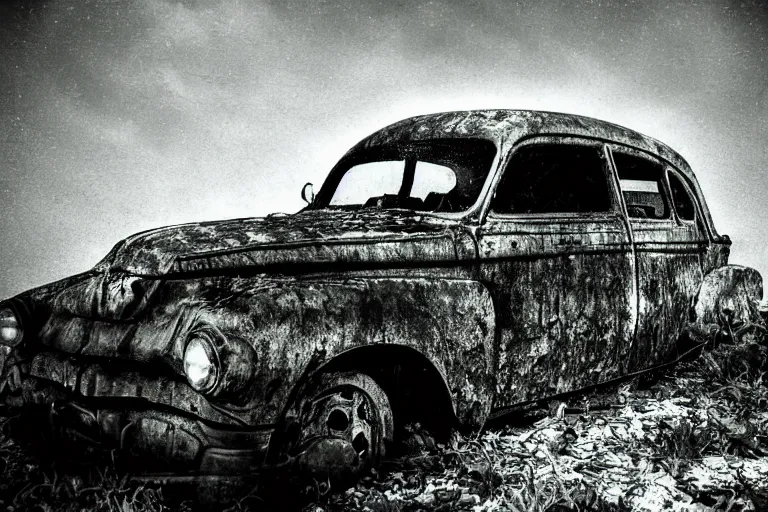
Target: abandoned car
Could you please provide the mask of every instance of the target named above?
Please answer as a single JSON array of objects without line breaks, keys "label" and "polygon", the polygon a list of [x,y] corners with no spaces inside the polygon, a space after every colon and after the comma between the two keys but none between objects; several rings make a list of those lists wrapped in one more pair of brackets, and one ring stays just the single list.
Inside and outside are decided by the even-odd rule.
[{"label": "abandoned car", "polygon": [[[309,183],[302,192],[309,205],[298,213],[171,226],[140,233],[121,241],[93,269],[0,302],[0,340],[3,346],[2,401],[15,407],[44,409],[57,439],[73,439],[140,458],[146,471],[193,476],[250,473],[291,463],[312,474],[358,474],[378,461],[409,426],[417,423],[440,439],[455,429],[475,430],[510,407],[608,382],[674,361],[684,354],[679,339],[704,314],[696,300],[709,276],[723,287],[725,272],[731,241],[717,232],[695,176],[682,157],[663,143],[620,126],[580,116],[535,111],[491,110],[424,115],[398,122],[365,138],[342,157],[315,195]],[[762,283],[753,279],[752,296],[762,296]]]}]

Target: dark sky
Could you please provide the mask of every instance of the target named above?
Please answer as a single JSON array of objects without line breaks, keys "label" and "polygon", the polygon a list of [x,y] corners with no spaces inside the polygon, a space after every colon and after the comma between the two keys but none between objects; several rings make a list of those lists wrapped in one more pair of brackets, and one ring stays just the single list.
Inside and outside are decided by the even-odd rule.
[{"label": "dark sky", "polygon": [[719,230],[734,238],[732,262],[753,265],[768,276],[768,209],[764,204],[768,166],[768,7],[761,2],[686,1],[418,2],[203,0],[196,2],[150,0],[48,1],[21,2],[0,8],[0,274],[0,298],[92,267],[118,240],[134,232],[171,223],[258,215],[301,208],[299,189],[307,180],[319,184],[326,172],[351,144],[385,124],[419,113],[474,108],[525,108],[571,112],[613,121],[665,141],[684,155],[697,173]]}]

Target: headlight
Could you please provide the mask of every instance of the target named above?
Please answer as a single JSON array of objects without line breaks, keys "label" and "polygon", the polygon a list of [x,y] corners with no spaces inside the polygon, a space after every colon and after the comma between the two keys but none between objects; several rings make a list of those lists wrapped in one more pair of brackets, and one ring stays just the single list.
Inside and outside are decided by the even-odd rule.
[{"label": "headlight", "polygon": [[220,371],[218,357],[212,342],[203,332],[192,334],[187,344],[184,355],[184,371],[188,381],[193,388],[200,392],[207,392],[212,390],[217,383]]},{"label": "headlight", "polygon": [[23,332],[21,324],[18,318],[12,309],[5,307],[7,308],[0,308],[0,344],[14,347],[22,340]]}]

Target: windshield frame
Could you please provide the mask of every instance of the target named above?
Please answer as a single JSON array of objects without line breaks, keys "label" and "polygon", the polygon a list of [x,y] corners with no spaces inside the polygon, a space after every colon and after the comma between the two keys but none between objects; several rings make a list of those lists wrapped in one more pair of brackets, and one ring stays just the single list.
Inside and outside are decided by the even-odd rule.
[{"label": "windshield frame", "polygon": [[435,137],[431,139],[418,139],[401,141],[377,146],[355,147],[340,159],[327,175],[312,204],[308,205],[304,210],[324,210],[353,211],[364,210],[360,205],[330,205],[331,200],[345,173],[356,165],[376,160],[369,159],[370,153],[378,151],[386,151],[388,146],[395,146],[392,150],[397,153],[407,151],[407,146],[411,144],[427,144],[432,140],[438,142],[458,139],[483,141],[493,147],[494,155],[489,164],[486,175],[473,204],[462,212],[438,212],[415,210],[404,208],[382,208],[383,211],[405,211],[423,215],[433,216],[448,219],[460,219],[476,215],[481,209],[491,185],[491,181],[495,174],[502,157],[502,148],[498,141],[492,138],[475,136],[471,137]]}]

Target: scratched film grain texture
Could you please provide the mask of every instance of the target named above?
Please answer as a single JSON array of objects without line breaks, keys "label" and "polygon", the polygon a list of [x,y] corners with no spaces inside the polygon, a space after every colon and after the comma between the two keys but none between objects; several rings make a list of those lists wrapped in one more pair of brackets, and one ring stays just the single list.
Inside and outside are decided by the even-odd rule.
[{"label": "scratched film grain texture", "polygon": [[617,2],[393,2],[134,1],[36,1],[10,3],[0,8],[0,263],[0,297],[92,267],[116,241],[136,231],[171,223],[294,211],[302,205],[297,189],[306,181],[318,182],[346,148],[382,125],[415,114],[444,110],[497,107],[566,111],[613,121],[661,139],[682,153],[697,173],[719,230],[735,240],[731,259],[768,272],[767,211],[764,204],[768,146],[768,13],[762,2]]}]

